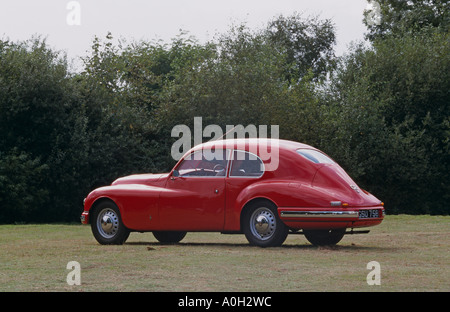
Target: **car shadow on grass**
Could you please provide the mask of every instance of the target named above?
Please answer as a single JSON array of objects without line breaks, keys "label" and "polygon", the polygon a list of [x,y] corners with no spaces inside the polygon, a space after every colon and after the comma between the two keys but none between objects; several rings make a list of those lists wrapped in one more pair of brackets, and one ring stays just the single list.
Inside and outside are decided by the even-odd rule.
[{"label": "car shadow on grass", "polygon": [[223,248],[229,249],[236,248],[244,248],[267,249],[276,249],[289,250],[287,249],[296,250],[323,250],[324,252],[329,251],[368,251],[387,252],[398,251],[398,247],[394,248],[383,246],[368,246],[352,244],[317,246],[310,244],[301,243],[299,244],[284,244],[278,247],[263,247],[253,246],[247,243],[236,243],[214,242],[182,242],[170,244],[157,242],[126,242],[125,245],[146,246],[148,249],[166,246],[193,247],[193,248],[200,247]]}]

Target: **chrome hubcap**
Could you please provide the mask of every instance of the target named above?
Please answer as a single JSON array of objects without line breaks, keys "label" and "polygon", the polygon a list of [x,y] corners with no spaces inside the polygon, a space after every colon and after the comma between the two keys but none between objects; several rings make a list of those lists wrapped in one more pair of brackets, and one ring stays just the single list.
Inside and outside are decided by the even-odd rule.
[{"label": "chrome hubcap", "polygon": [[270,239],[273,235],[275,231],[276,227],[276,220],[275,216],[270,209],[265,207],[262,207],[255,210],[252,215],[250,219],[250,227],[252,234],[256,237],[261,240],[266,240]]},{"label": "chrome hubcap", "polygon": [[101,235],[106,238],[111,238],[115,236],[118,230],[119,226],[119,220],[118,216],[115,211],[110,208],[105,208],[98,214],[97,221],[97,227]]},{"label": "chrome hubcap", "polygon": [[104,215],[102,219],[101,224],[103,231],[107,233],[111,232],[111,231],[113,228],[113,222],[111,217],[107,215]]},{"label": "chrome hubcap", "polygon": [[261,234],[267,233],[267,232],[269,228],[269,222],[266,216],[260,215],[256,218],[255,227],[256,231]]}]

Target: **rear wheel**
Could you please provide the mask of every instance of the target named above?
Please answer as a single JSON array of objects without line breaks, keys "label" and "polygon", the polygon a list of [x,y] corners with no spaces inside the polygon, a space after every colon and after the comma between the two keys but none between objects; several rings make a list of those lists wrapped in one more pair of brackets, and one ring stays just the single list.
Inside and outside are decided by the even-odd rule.
[{"label": "rear wheel", "polygon": [[343,237],[345,234],[345,229],[335,229],[333,230],[306,230],[305,229],[304,234],[307,240],[312,244],[318,246],[330,245],[334,245],[338,243]]},{"label": "rear wheel", "polygon": [[93,218],[91,224],[91,228],[94,236],[97,241],[101,244],[114,244],[118,245],[122,244],[126,241],[129,236],[130,232],[124,225],[122,222],[120,212],[116,204],[111,201],[105,201],[96,206],[93,212]]},{"label": "rear wheel", "polygon": [[178,231],[153,231],[153,234],[157,240],[161,243],[169,244],[172,243],[177,243],[181,241],[186,235],[187,234],[186,232]]},{"label": "rear wheel", "polygon": [[273,247],[282,245],[288,234],[288,228],[278,217],[277,207],[272,203],[268,201],[258,201],[253,204],[245,213],[243,217],[243,231],[250,244],[261,247]]}]

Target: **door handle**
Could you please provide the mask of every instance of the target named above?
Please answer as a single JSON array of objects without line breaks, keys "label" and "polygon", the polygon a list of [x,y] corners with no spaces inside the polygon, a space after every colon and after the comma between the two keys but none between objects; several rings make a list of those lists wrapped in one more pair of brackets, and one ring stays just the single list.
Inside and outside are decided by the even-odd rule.
[{"label": "door handle", "polygon": [[215,193],[218,194],[219,192],[219,190],[217,189],[215,189]]}]

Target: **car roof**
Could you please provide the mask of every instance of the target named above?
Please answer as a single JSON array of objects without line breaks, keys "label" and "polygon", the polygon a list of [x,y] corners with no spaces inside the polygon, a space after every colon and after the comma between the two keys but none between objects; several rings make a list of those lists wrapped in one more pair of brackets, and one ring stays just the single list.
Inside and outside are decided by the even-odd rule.
[{"label": "car roof", "polygon": [[196,150],[210,148],[220,148],[218,147],[225,148],[252,150],[260,145],[271,147],[277,147],[277,145],[280,149],[291,150],[295,150],[301,148],[313,149],[316,150],[316,148],[306,144],[288,140],[268,138],[237,138],[235,139],[230,139],[211,141],[206,142],[198,145],[192,148],[192,150]]}]

